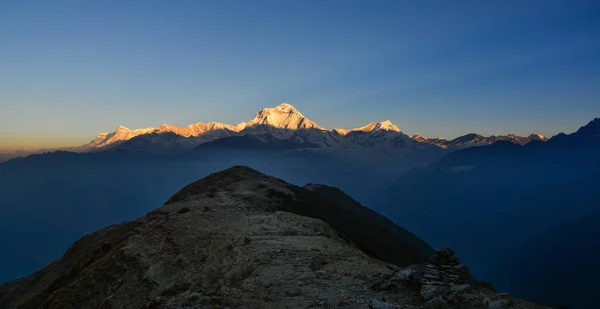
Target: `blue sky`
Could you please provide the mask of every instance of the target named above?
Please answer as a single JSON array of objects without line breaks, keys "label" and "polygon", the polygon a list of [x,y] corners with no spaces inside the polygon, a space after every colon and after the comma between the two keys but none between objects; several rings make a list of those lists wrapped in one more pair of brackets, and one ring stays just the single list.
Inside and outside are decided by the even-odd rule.
[{"label": "blue sky", "polygon": [[123,125],[131,128],[157,126],[166,123],[182,126],[200,121],[220,121],[234,124],[251,119],[258,110],[287,101],[321,126],[346,128],[389,119],[407,133],[450,138],[471,132],[486,134],[516,133],[521,134],[571,132],[600,114],[600,1],[332,1],[326,0],[314,1],[44,1],[10,0],[0,2],[0,148],[29,148],[74,145],[88,142],[98,133]]}]

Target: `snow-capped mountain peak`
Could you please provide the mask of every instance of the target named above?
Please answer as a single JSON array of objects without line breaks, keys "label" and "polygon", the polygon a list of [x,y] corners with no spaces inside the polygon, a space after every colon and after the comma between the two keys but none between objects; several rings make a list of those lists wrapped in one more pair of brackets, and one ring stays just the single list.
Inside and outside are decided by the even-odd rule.
[{"label": "snow-capped mountain peak", "polygon": [[375,130],[382,130],[391,131],[400,132],[400,130],[398,126],[394,124],[389,120],[385,120],[385,121],[377,123],[375,127]]},{"label": "snow-capped mountain peak", "polygon": [[291,105],[284,102],[273,108],[265,108],[258,112],[253,120],[249,121],[245,126],[246,128],[256,126],[268,126],[279,129],[293,130],[306,129],[311,129],[326,130],[302,115],[296,108]]},{"label": "snow-capped mountain peak", "polygon": [[245,127],[245,123],[235,126],[230,125],[218,122],[213,122],[205,123],[199,122],[194,124],[191,124],[183,128],[164,124],[155,129],[153,133],[165,133],[170,132],[185,137],[196,137],[204,134],[210,131],[220,130],[222,131],[229,130],[227,131],[237,132],[241,131]]},{"label": "snow-capped mountain peak", "polygon": [[112,132],[120,132],[127,131],[131,131],[130,129],[124,126],[120,125]]},{"label": "snow-capped mountain peak", "polygon": [[109,133],[101,133],[89,144],[93,147],[102,147],[113,143],[119,141],[128,140],[134,137],[141,135],[150,133],[156,129],[152,128],[153,127],[148,128],[138,129],[132,130],[124,126],[118,126],[115,130]]},{"label": "snow-capped mountain peak", "polygon": [[394,124],[390,121],[386,120],[378,123],[370,123],[364,126],[352,129],[351,131],[371,132],[379,130],[391,131],[400,132],[400,131],[399,127]]},{"label": "snow-capped mountain peak", "polygon": [[376,125],[375,123],[370,123],[364,126],[351,129],[350,131],[356,131],[369,132],[373,131]]},{"label": "snow-capped mountain peak", "polygon": [[[301,115],[302,115],[295,107],[290,104],[283,102],[282,103],[275,107],[270,109],[274,109],[280,112],[287,113],[297,113]],[[270,108],[266,108],[268,109]]]}]

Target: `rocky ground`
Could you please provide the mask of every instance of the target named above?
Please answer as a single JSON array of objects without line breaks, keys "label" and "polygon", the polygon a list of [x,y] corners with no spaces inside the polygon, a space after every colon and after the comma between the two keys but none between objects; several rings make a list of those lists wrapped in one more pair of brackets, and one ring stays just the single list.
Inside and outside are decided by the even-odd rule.
[{"label": "rocky ground", "polygon": [[[544,308],[497,293],[493,289],[469,283],[468,269],[448,248],[438,251],[426,261],[405,267],[375,259],[372,255],[381,255],[376,247],[358,243],[358,237],[340,232],[318,217],[319,213],[308,216],[299,215],[304,204],[298,201],[313,193],[243,167],[234,167],[202,182],[190,185],[175,195],[163,206],[134,221],[109,227],[80,239],[61,258],[29,277],[0,286],[0,308],[300,308],[376,308],[380,309],[403,308],[486,308]],[[409,252],[408,245],[400,244],[408,255],[421,260],[419,252]],[[358,248],[366,248],[374,253],[369,255]]]}]

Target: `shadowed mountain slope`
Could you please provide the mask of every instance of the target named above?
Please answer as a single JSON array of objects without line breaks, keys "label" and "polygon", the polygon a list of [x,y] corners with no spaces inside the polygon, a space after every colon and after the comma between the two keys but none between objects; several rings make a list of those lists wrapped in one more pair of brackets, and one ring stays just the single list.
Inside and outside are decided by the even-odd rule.
[{"label": "shadowed mountain slope", "polygon": [[[334,211],[338,214],[348,213],[347,230],[357,238],[362,238],[364,248],[363,251],[370,251],[368,247],[377,245],[376,242],[383,242],[381,251],[373,252],[374,256],[379,259],[402,266],[400,256],[405,254],[399,245],[401,240],[406,242],[428,256],[433,255],[433,249],[425,242],[413,234],[372,210],[363,206],[341,190],[337,188],[323,185],[314,184],[310,184],[303,187],[334,203],[338,206]],[[378,238],[388,233],[394,234],[394,237],[388,237]],[[335,218],[337,214],[332,214],[330,218]],[[350,218],[353,213],[355,218]],[[344,209],[339,211],[338,207]]]},{"label": "shadowed mountain slope", "polygon": [[[546,264],[534,265],[540,256],[533,254],[523,255],[524,251],[534,250],[541,234],[558,230],[568,222],[600,212],[596,187],[600,187],[600,119],[595,119],[574,133],[557,135],[546,142],[531,142],[523,146],[504,141],[499,141],[489,146],[474,147],[450,153],[438,161],[425,167],[414,169],[402,175],[388,190],[389,207],[384,213],[400,224],[418,235],[433,246],[450,245],[472,268],[475,276],[479,279],[489,281],[497,287],[519,296],[551,303],[556,301],[579,308],[599,307],[600,303],[593,293],[581,294],[571,293],[566,289],[557,289],[548,284],[548,278],[573,279],[567,271],[561,273],[561,269],[570,269],[570,264],[585,260],[576,255],[584,254],[587,245],[572,234],[566,234],[574,237],[567,242],[572,246],[581,248],[574,252],[559,250],[553,253],[552,262],[559,266],[548,268]],[[549,238],[547,247],[560,248],[564,246],[562,238]],[[577,286],[582,291],[588,289],[589,281],[583,280],[572,282],[571,287]],[[526,284],[520,285],[523,269],[532,270]],[[595,279],[600,274],[597,269],[590,267],[589,271]],[[600,237],[599,231],[595,229],[593,237]]]}]

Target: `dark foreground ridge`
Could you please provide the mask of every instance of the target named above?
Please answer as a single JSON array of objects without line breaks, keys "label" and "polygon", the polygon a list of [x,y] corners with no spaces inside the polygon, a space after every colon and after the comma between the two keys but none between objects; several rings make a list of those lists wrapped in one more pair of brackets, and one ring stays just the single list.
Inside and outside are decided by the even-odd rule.
[{"label": "dark foreground ridge", "polygon": [[[388,219],[363,206],[337,188],[320,185],[308,185],[303,188],[286,183],[279,179],[265,175],[248,167],[236,166],[224,171],[212,174],[185,187],[168,200],[165,204],[169,204],[182,201],[191,196],[202,194],[215,194],[221,190],[234,191],[240,186],[246,190],[250,190],[255,193],[244,197],[249,201],[253,201],[253,206],[268,211],[284,211],[325,221],[334,229],[339,232],[341,237],[373,257],[398,266],[405,266],[425,262],[433,254],[433,249],[420,239],[406,230],[396,225]],[[260,183],[264,179],[270,179],[280,184],[290,192],[282,192]]]},{"label": "dark foreground ridge", "polygon": [[72,245],[60,260],[53,262],[29,277],[0,285],[0,308],[329,308],[515,308],[520,309],[541,308],[496,292],[492,289],[469,284],[467,267],[448,249],[435,252],[415,236],[361,205],[336,188],[317,185],[298,187],[246,167],[233,167],[190,184],[171,197],[165,205],[132,222],[111,226],[83,237]]}]

